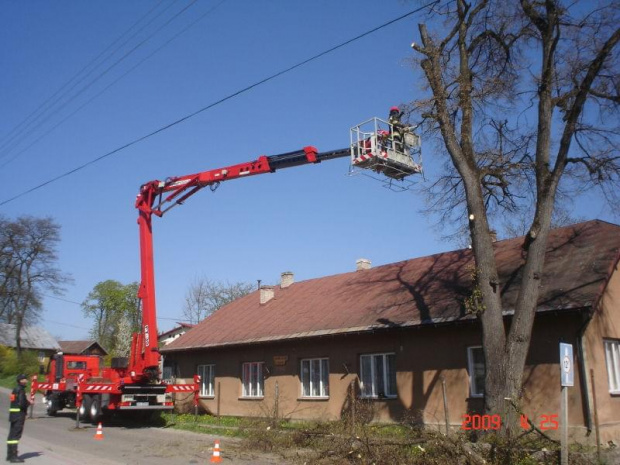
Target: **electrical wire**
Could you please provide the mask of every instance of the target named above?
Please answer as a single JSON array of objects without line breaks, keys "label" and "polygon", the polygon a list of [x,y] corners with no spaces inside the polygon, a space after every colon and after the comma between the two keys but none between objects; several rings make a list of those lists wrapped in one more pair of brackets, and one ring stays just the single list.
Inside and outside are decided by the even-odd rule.
[{"label": "electrical wire", "polygon": [[222,0],[218,3],[176,34],[163,44],[137,63],[116,79],[109,84],[99,92],[93,96],[56,124],[11,158],[0,165],[0,168],[2,168],[10,163],[33,146],[37,144],[38,142],[81,110],[112,87],[121,80],[136,69],[153,56],[207,16],[224,3],[227,0]]},{"label": "electrical wire", "polygon": [[[124,32],[86,65],[74,75],[58,89],[45,101],[41,104],[23,120],[10,130],[4,137],[0,143],[0,149],[4,150],[31,125],[54,105],[58,100],[62,98],[78,84],[81,82],[104,62],[112,56],[135,35],[135,33],[126,41],[109,54],[103,61],[95,66],[94,65],[109,50],[126,35],[153,12],[164,0],[160,0],[157,4]],[[88,73],[78,79],[79,76],[86,72],[92,65],[93,67]],[[170,7],[170,5],[154,18],[154,20]],[[69,89],[65,91],[65,88],[77,80]],[[150,20],[146,25],[150,24],[153,20]],[[137,33],[144,29],[144,25]],[[9,152],[13,147],[8,147]],[[58,98],[54,98],[59,94],[61,94]]]},{"label": "electrical wire", "polygon": [[[82,303],[71,300],[66,299],[46,294],[40,294],[44,297],[50,298],[61,301],[73,304],[80,306],[82,306]],[[189,320],[184,320],[180,318],[176,318],[164,317],[157,316],[157,320],[164,320],[175,321],[181,323],[190,323]],[[49,320],[45,319],[44,320],[52,322]],[[59,324],[63,324],[61,323],[56,323]]]},{"label": "electrical wire", "polygon": [[224,97],[185,116],[121,146],[44,182],[0,202],[0,206],[5,205],[33,192],[82,170],[121,151],[139,143],[188,120],[212,108],[292,71],[369,35],[391,25],[440,2],[440,0],[436,0],[420,7],[350,39],[278,72]]},{"label": "electrical wire", "polygon": [[78,329],[86,330],[90,330],[90,328],[87,328],[83,327],[55,321],[44,318],[42,320],[48,323],[64,326],[65,326]]},{"label": "electrical wire", "polygon": [[[88,83],[72,96],[57,109],[56,113],[79,97],[82,93],[88,89],[113,69],[146,43],[163,29],[176,19],[182,14],[195,4],[198,0],[192,0],[190,3],[179,11],[157,29],[150,35],[141,41],[96,77]],[[38,126],[30,130],[26,135],[27,137],[44,123],[50,119],[55,113],[47,116]],[[20,141],[16,142],[18,143],[12,145],[8,150],[0,151],[0,157],[5,155],[18,145]],[[128,39],[121,47],[143,29],[143,27]],[[72,90],[80,81],[79,81],[69,90]],[[149,25],[156,17],[148,23],[145,27]],[[13,157],[11,161],[15,159],[18,157]],[[113,53],[116,53],[116,49]]]}]

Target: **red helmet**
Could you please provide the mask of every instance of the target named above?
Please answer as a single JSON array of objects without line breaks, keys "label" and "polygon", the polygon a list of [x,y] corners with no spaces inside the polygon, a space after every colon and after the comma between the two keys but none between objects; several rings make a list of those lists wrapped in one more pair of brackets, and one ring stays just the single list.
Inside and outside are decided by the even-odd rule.
[{"label": "red helmet", "polygon": [[396,106],[392,106],[390,109],[390,113],[393,112],[400,112],[399,108]]}]

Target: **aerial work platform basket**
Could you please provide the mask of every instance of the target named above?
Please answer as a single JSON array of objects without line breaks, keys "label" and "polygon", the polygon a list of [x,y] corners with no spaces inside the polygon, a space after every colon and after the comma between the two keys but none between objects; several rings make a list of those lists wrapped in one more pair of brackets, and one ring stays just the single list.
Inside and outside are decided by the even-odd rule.
[{"label": "aerial work platform basket", "polygon": [[412,127],[395,128],[389,123],[379,118],[375,117],[351,128],[351,170],[354,171],[358,168],[369,169],[382,174],[391,179],[402,180],[410,175],[422,173],[421,147],[420,138],[414,131]]}]

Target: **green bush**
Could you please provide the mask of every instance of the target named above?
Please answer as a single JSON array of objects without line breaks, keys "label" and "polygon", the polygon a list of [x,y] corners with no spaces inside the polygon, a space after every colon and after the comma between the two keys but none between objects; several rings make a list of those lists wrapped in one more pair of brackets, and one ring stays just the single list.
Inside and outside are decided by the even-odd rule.
[{"label": "green bush", "polygon": [[0,376],[4,378],[17,375],[23,373],[29,376],[38,373],[39,369],[39,361],[36,353],[32,351],[23,350],[20,358],[18,358],[15,350],[5,346],[0,346]]}]

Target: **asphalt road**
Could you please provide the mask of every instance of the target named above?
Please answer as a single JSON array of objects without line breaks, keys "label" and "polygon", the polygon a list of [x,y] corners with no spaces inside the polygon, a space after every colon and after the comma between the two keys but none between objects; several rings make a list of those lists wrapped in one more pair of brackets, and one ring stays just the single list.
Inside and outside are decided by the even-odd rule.
[{"label": "asphalt road", "polygon": [[[210,463],[213,447],[216,439],[220,440],[222,463],[234,465],[272,465],[285,463],[280,459],[266,454],[254,453],[243,448],[239,440],[209,435],[155,427],[130,427],[117,423],[103,426],[103,440],[95,440],[96,426],[82,423],[77,430],[74,412],[59,412],[58,417],[47,417],[41,394],[37,394],[33,418],[26,421],[24,434],[19,445],[19,453],[26,463],[52,465],[83,465],[142,464],[147,465],[204,464]],[[0,387],[0,436],[6,439],[8,432],[9,390]]]}]

